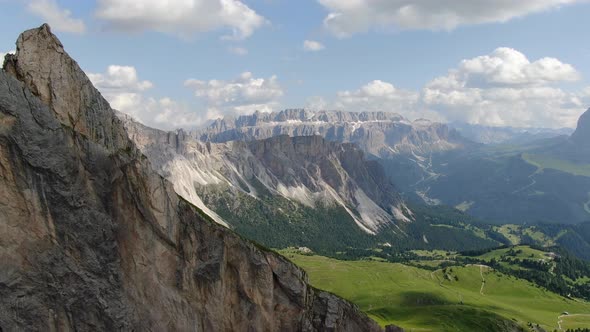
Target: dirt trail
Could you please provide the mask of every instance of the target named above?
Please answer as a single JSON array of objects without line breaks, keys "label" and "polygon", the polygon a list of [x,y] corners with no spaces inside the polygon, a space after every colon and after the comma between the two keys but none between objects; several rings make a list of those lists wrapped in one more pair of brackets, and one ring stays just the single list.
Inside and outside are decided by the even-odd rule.
[{"label": "dirt trail", "polygon": [[484,266],[480,265],[480,273],[482,280],[482,284],[480,290],[480,294],[482,295],[486,295],[483,293],[485,285],[486,280],[485,282],[485,277],[483,275],[483,267]]},{"label": "dirt trail", "polygon": [[483,270],[484,268],[488,269],[492,269],[489,266],[480,264],[470,264],[466,266],[478,266],[480,269],[480,274],[482,281],[480,292],[481,295],[485,295],[484,293],[484,289],[486,281],[484,276],[483,274]]},{"label": "dirt trail", "polygon": [[538,173],[540,169],[539,169],[527,177],[531,180],[531,183],[523,187],[512,192],[511,194],[515,194],[523,191],[535,185],[536,185],[536,179],[535,179],[532,177]]}]

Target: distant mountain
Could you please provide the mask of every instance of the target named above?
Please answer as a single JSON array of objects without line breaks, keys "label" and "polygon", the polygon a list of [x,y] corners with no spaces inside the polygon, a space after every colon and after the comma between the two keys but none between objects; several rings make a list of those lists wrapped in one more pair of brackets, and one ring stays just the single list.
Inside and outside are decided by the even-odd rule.
[{"label": "distant mountain", "polygon": [[159,173],[171,181],[179,194],[211,215],[219,222],[227,225],[243,235],[271,247],[305,246],[330,255],[348,248],[370,248],[385,244],[402,248],[443,247],[457,249],[489,247],[498,243],[472,229],[464,229],[465,224],[456,228],[438,227],[432,223],[457,222],[456,215],[423,210],[417,215],[405,203],[377,160],[366,160],[365,154],[356,144],[329,141],[319,136],[295,136],[280,135],[264,139],[218,143],[202,142],[181,130],[166,132],[144,126],[121,114],[129,135],[148,158]]},{"label": "distant mountain", "polygon": [[388,181],[377,162],[366,160],[362,151],[352,144],[329,142],[318,136],[291,137],[283,135],[261,140],[241,141],[232,141],[224,143],[204,143],[192,138],[182,130],[166,132],[144,126],[123,115],[129,134],[160,172],[174,183],[177,191],[196,205],[207,210],[199,197],[199,187],[215,187],[222,191],[245,194],[255,198],[267,192],[312,208],[316,206],[338,206],[344,208],[361,229],[369,233],[375,233],[393,223],[410,221],[411,213],[404,204],[392,184]]},{"label": "distant mountain", "polygon": [[393,164],[381,161],[400,190],[408,197],[414,197],[430,204],[445,204],[459,208],[475,216],[499,223],[509,222],[522,224],[539,222],[566,223],[570,224],[582,222],[590,219],[590,123],[590,110],[580,117],[578,127],[571,137],[560,136],[519,144],[488,146],[442,154],[433,155],[428,166],[425,170],[428,176],[417,177],[415,168],[397,166],[402,163]]},{"label": "distant mountain", "polygon": [[577,127],[575,131],[567,141],[561,144],[548,148],[547,151],[543,151],[543,153],[577,164],[590,164],[590,109],[588,109],[579,119]]},{"label": "distant mountain", "polygon": [[423,120],[410,121],[398,114],[386,112],[313,111],[302,109],[291,109],[278,112],[266,113],[257,112],[251,115],[241,116],[237,118],[226,118],[217,120],[203,130],[197,131],[191,134],[202,141],[219,142],[224,142],[236,140],[250,140],[263,139],[280,135],[299,136],[306,136],[319,135],[330,141],[336,141],[346,143],[355,143],[369,155],[385,158],[401,154],[414,154],[420,156],[425,156],[434,152],[448,151],[463,148],[472,144],[447,125]]},{"label": "distant mountain", "polygon": [[586,147],[590,146],[590,109],[588,109],[579,119],[575,132],[571,136],[571,140],[577,145],[582,147]]},{"label": "distant mountain", "polygon": [[551,138],[561,136],[568,136],[572,134],[573,130],[569,128],[561,128],[557,129],[545,128],[526,128],[504,127],[495,127],[472,124],[457,122],[448,124],[450,127],[456,130],[463,136],[477,143],[490,144],[526,144],[538,140]]}]

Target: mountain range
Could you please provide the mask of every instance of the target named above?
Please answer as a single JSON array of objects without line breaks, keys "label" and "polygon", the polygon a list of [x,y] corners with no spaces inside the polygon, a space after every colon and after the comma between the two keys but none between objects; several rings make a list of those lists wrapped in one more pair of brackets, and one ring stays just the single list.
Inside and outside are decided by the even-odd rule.
[{"label": "mountain range", "polygon": [[[406,195],[431,204],[444,204],[457,207],[475,216],[497,223],[516,223],[521,224],[541,222],[571,224],[590,220],[590,150],[587,142],[589,111],[581,116],[578,127],[571,137],[561,136],[537,140],[522,144],[514,144],[486,146],[443,154],[432,155],[431,162],[424,173],[418,173],[422,168],[409,166],[410,171],[406,171],[396,163],[383,161],[386,168],[394,171],[389,173],[393,180]],[[411,178],[412,172],[419,175]]]},{"label": "mountain range", "polygon": [[350,303],[332,294],[315,289],[308,284],[306,273],[283,257],[244,239],[225,227],[214,222],[202,211],[175,193],[172,184],[153,171],[150,162],[129,138],[123,124],[77,64],[67,53],[46,24],[39,28],[26,31],[19,36],[15,55],[8,55],[0,72],[0,311],[1,330],[60,331],[130,330],[235,331],[273,330],[278,331],[378,331],[382,329]]},{"label": "mountain range", "polygon": [[[466,137],[450,125],[421,120],[410,121],[394,113],[289,110],[216,120],[205,128],[188,132],[181,129],[167,132],[146,126],[112,109],[45,24],[19,35],[15,54],[7,55],[0,73],[0,323],[0,330],[229,330],[318,331],[382,331],[381,327],[348,301],[310,286],[305,272],[269,248],[295,247],[298,253],[316,252],[337,258],[411,262],[423,250],[444,249],[448,257],[459,251],[488,252],[495,246],[523,243],[546,247],[559,244],[583,259],[588,259],[590,215],[590,110],[582,115],[571,137],[552,131],[515,131],[501,144],[482,144],[483,138]],[[576,277],[568,284],[544,280],[558,290],[576,286]]]},{"label": "mountain range", "polygon": [[[267,114],[257,113],[250,117],[239,117],[239,131],[220,120],[205,130],[210,133],[198,135],[180,130],[167,132],[147,127],[120,113],[130,137],[153,164],[157,171],[172,182],[179,194],[211,215],[215,220],[260,243],[275,248],[304,246],[325,254],[332,254],[354,248],[371,248],[385,245],[400,248],[429,248],[442,247],[457,250],[478,248],[500,244],[482,230],[461,221],[470,218],[459,213],[419,207],[417,213],[409,206],[387,174],[379,158],[367,151],[368,144],[333,141],[318,135],[288,136],[283,132],[313,133],[313,128],[323,128],[323,133],[336,132],[333,128],[350,126],[349,121],[359,122],[357,131],[364,131],[363,126],[370,127],[369,134],[361,137],[384,137],[384,132],[392,137],[406,136],[402,140],[407,152],[395,152],[399,158],[411,158],[424,162],[417,154],[443,147],[460,149],[460,145],[454,143],[454,136],[444,125],[421,122],[410,124],[398,116],[375,113],[320,112],[317,118],[324,119],[322,125],[294,123],[293,117],[310,118],[307,111],[299,110]],[[248,138],[224,141],[218,137],[247,132]],[[438,227],[446,223],[456,224],[456,228]],[[327,119],[341,119],[336,123],[328,122]],[[349,137],[359,139],[353,131]],[[268,130],[269,120],[274,129]],[[415,139],[408,144],[409,135]]]},{"label": "mountain range", "polygon": [[561,129],[487,127],[454,123],[449,125],[422,120],[410,121],[397,114],[382,112],[361,112],[315,111],[299,109],[268,113],[257,112],[252,115],[216,120],[204,129],[193,131],[188,135],[204,142],[254,141],[280,135],[299,136],[319,135],[330,141],[356,144],[365,154],[367,159],[376,160],[402,196],[409,200],[433,205],[444,204],[455,207],[493,223],[533,223],[537,222],[574,223],[588,220],[590,215],[588,187],[590,183],[589,173],[590,151],[584,138],[586,115],[581,118],[578,130],[569,137],[571,130]]},{"label": "mountain range", "polygon": [[450,127],[456,130],[463,136],[468,139],[478,143],[489,144],[524,144],[543,139],[547,139],[562,136],[568,136],[572,134],[573,130],[569,128],[561,128],[557,129],[547,128],[526,128],[504,127],[496,127],[473,124],[458,122],[449,123]]},{"label": "mountain range", "polygon": [[[289,200],[310,208],[335,206],[343,209],[364,232],[374,234],[384,227],[393,225],[397,222],[409,222],[412,215],[393,186],[386,178],[378,163],[365,159],[363,151],[353,144],[330,142],[319,136],[292,136],[282,135],[260,140],[234,141],[223,143],[202,142],[193,138],[182,130],[166,132],[144,126],[122,114],[129,135],[161,174],[173,182],[177,191],[202,209],[208,209],[200,197],[201,193],[214,192],[257,199],[266,193]],[[218,219],[217,213],[211,213]]]},{"label": "mountain range", "polygon": [[236,118],[228,118],[218,119],[204,129],[195,131],[192,135],[202,141],[223,142],[238,140],[250,140],[263,139],[279,135],[300,136],[319,135],[330,141],[357,144],[367,155],[385,158],[402,153],[422,156],[431,153],[459,149],[472,143],[444,124],[422,119],[410,121],[398,114],[387,112],[355,112],[333,111],[314,111],[302,109],[291,109],[278,112],[264,113],[258,112]]}]

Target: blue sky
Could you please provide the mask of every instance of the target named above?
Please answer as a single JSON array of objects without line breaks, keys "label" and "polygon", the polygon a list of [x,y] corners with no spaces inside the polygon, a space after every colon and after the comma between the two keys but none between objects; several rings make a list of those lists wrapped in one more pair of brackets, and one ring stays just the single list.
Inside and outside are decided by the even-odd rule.
[{"label": "blue sky", "polygon": [[[586,41],[590,27],[590,2],[563,0],[482,1],[460,0],[409,1],[405,0],[249,0],[174,0],[165,2],[152,0],[100,0],[96,1],[36,0],[0,1],[3,10],[0,14],[0,52],[13,51],[16,38],[21,31],[48,22],[73,58],[77,60],[112,105],[150,125],[168,129],[181,126],[197,126],[219,116],[245,114],[257,110],[267,111],[301,107],[398,112],[412,119],[422,117],[443,121],[461,121],[491,125],[550,127],[574,126],[576,118],[590,106],[590,44]],[[305,40],[319,49],[304,49]],[[536,61],[545,57],[552,61]]]}]

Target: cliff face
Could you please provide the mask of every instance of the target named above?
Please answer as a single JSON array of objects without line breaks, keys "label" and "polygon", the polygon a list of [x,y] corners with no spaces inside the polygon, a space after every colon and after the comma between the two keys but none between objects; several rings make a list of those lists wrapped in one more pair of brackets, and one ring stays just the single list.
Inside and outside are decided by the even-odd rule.
[{"label": "cliff face", "polygon": [[330,294],[316,290],[309,286],[304,272],[278,255],[258,248],[227,229],[211,221],[193,206],[176,195],[171,184],[155,173],[147,160],[127,137],[124,127],[78,66],[67,54],[47,25],[23,33],[18,39],[16,55],[8,57],[0,76],[0,326],[2,330],[76,331],[105,330],[259,331],[379,331],[379,327],[350,304]]},{"label": "cliff face", "polygon": [[[181,130],[174,132],[166,132],[146,127],[121,114],[130,136],[152,162],[156,170],[173,183],[177,192],[197,206],[207,209],[201,198],[204,193],[220,187],[233,198],[232,209],[239,209],[237,197],[242,193],[258,199],[265,193],[297,202],[313,209],[317,207],[336,206],[345,209],[348,214],[363,231],[373,234],[398,222],[409,222],[413,217],[394,187],[384,174],[382,167],[375,162],[366,160],[364,152],[354,144],[331,142],[319,136],[303,136],[291,137],[284,135],[259,140],[218,143],[202,142],[193,138]],[[284,207],[276,206],[269,208],[287,213]],[[209,207],[215,209],[215,203],[209,201]],[[223,223],[218,216],[213,216],[218,222]]]},{"label": "cliff face", "polygon": [[330,141],[347,142],[355,143],[367,153],[384,158],[387,158],[401,154],[427,155],[434,152],[440,152],[459,149],[472,144],[446,125],[425,120],[417,120],[412,122],[395,113],[376,112],[311,111],[300,109],[269,113],[262,113],[258,112],[251,115],[217,120],[204,130],[198,131],[192,134],[203,141],[222,142],[237,140],[244,140],[263,139],[279,135],[300,136],[320,135]]},{"label": "cliff face", "polygon": [[590,164],[590,109],[582,114],[578,120],[577,127],[576,129],[569,138],[560,142],[550,145],[539,150],[539,153],[549,155],[554,158],[561,159],[570,162],[581,164]]},{"label": "cliff face", "polygon": [[571,136],[571,140],[577,144],[583,146],[590,146],[590,108],[584,113],[583,113],[579,119],[576,130]]}]

